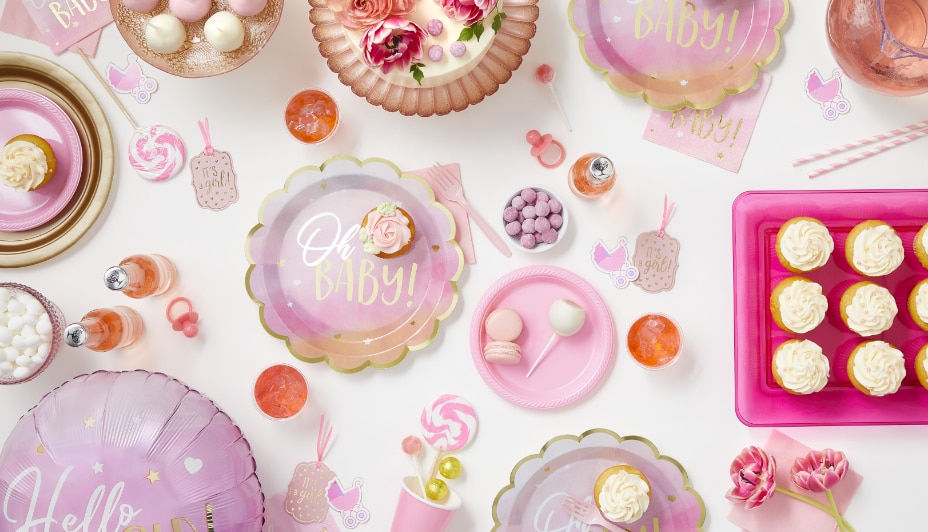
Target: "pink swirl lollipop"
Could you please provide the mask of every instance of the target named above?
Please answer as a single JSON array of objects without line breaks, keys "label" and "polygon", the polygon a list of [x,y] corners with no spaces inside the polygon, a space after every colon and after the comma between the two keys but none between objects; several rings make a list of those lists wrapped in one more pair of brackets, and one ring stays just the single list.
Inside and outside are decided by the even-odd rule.
[{"label": "pink swirl lollipop", "polygon": [[423,436],[427,443],[440,451],[456,451],[467,445],[476,432],[477,426],[477,420],[475,410],[471,404],[457,395],[446,394],[440,396],[425,406],[421,413],[420,420]]},{"label": "pink swirl lollipop", "polygon": [[141,176],[150,181],[162,181],[174,176],[183,168],[185,157],[185,145],[179,135],[171,129],[161,125],[154,125],[136,129],[129,143],[129,158],[131,166]]}]

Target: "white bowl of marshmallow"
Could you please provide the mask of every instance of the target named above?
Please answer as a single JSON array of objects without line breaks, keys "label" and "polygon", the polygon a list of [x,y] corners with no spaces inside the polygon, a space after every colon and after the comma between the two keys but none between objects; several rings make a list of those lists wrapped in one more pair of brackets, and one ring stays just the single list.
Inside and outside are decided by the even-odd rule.
[{"label": "white bowl of marshmallow", "polygon": [[65,319],[59,308],[37,291],[27,286],[14,283],[0,283],[0,385],[23,383],[34,378],[47,368],[55,356],[60,346]]}]

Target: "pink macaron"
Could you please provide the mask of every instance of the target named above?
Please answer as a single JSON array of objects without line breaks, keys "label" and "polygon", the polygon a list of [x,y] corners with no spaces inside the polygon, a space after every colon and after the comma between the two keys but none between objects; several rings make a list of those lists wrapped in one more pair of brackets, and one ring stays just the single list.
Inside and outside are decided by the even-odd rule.
[{"label": "pink macaron", "polygon": [[491,341],[484,346],[484,357],[487,362],[497,364],[505,364],[510,365],[519,363],[521,359],[521,349],[519,345],[509,341]]},{"label": "pink macaron", "polygon": [[516,340],[522,332],[523,326],[523,322],[519,314],[511,308],[499,308],[491,312],[487,317],[484,324],[487,335],[494,340],[506,342],[512,342]]}]

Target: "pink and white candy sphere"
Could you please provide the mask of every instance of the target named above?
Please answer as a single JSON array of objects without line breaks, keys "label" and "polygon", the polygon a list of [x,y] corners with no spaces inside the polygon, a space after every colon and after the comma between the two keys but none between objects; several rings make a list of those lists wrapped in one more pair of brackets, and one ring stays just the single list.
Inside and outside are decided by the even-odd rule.
[{"label": "pink and white candy sphere", "polygon": [[525,187],[509,195],[503,208],[502,219],[503,228],[515,247],[527,252],[541,252],[550,249],[562,239],[567,227],[568,215],[566,207],[559,196],[547,189],[536,187]]}]

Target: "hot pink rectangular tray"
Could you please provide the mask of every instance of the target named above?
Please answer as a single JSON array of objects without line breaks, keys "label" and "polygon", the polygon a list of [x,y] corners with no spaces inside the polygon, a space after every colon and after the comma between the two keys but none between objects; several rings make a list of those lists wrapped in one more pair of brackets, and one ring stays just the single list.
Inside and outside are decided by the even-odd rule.
[{"label": "hot pink rectangular tray", "polygon": [[[913,253],[914,236],[928,220],[928,190],[852,190],[848,191],[751,191],[740,194],[733,204],[735,410],[739,419],[747,426],[928,424],[928,392],[916,379],[913,362],[916,354],[928,341],[928,334],[917,327],[907,311],[907,297],[915,284],[928,275]],[[884,286],[894,294],[899,311],[892,328],[880,335],[868,338],[886,341],[901,349],[906,359],[906,377],[897,393],[882,397],[869,397],[855,389],[848,379],[846,365],[851,350],[864,339],[844,326],[837,308],[841,293],[854,282],[867,279],[852,270],[844,257],[846,236],[856,224],[867,219],[880,219],[894,227],[902,239],[906,254],[903,264],[887,277],[868,279]],[[818,218],[829,228],[835,243],[834,253],[826,266],[805,276],[822,285],[830,307],[823,323],[806,335],[794,335],[783,332],[774,322],[769,307],[770,294],[778,282],[791,274],[778,261],[775,250],[776,233],[784,222],[799,215]],[[791,338],[806,338],[819,344],[831,361],[831,377],[823,391],[803,396],[790,394],[777,385],[771,371],[772,354],[778,345]]]}]

